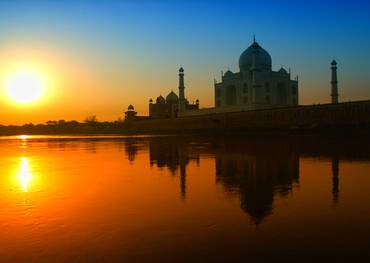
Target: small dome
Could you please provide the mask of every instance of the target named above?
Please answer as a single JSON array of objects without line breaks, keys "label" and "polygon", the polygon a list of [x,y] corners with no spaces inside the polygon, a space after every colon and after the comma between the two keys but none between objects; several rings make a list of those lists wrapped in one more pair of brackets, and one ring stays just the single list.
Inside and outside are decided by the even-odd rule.
[{"label": "small dome", "polygon": [[165,101],[164,97],[160,95],[160,96],[156,98],[156,103],[161,104],[161,103],[165,103]]},{"label": "small dome", "polygon": [[282,67],[278,72],[282,74],[287,74],[287,71]]},{"label": "small dome", "polygon": [[331,64],[333,66],[337,65],[337,63],[334,59]]},{"label": "small dome", "polygon": [[134,110],[134,106],[130,104],[128,107],[128,110]]},{"label": "small dome", "polygon": [[184,71],[183,67],[180,67],[179,72],[183,73]]},{"label": "small dome", "polygon": [[172,91],[167,95],[166,100],[166,102],[169,103],[177,103],[179,99],[177,95]]},{"label": "small dome", "polygon": [[272,64],[272,60],[270,54],[265,50],[255,41],[241,54],[241,55],[239,59],[239,67],[241,71],[247,71],[251,69],[253,65],[253,58],[254,54],[256,56],[255,61],[255,66],[257,69],[270,70],[271,70]]},{"label": "small dome", "polygon": [[227,70],[224,75],[224,77],[229,77],[233,76],[233,73],[229,70]]},{"label": "small dome", "polygon": [[153,103],[153,101],[150,97],[149,103]]}]

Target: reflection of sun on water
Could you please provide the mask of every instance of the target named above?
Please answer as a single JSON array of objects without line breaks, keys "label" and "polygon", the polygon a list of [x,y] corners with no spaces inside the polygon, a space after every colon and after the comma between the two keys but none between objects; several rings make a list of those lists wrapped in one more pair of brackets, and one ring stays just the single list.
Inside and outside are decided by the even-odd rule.
[{"label": "reflection of sun on water", "polygon": [[19,172],[17,176],[18,181],[20,184],[21,188],[23,192],[28,192],[29,188],[29,186],[33,178],[32,179],[32,174],[30,170],[29,161],[30,160],[26,157],[22,157],[20,161],[20,165]]}]

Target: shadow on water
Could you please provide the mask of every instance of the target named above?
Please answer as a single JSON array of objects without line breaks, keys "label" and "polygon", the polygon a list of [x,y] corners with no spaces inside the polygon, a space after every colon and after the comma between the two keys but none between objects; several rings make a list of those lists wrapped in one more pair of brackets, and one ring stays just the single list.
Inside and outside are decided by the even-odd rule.
[{"label": "shadow on water", "polygon": [[150,158],[150,165],[160,168],[166,167],[173,176],[179,171],[179,181],[181,197],[186,198],[187,187],[186,182],[186,168],[190,161],[194,161],[199,165],[201,155],[212,156],[215,160],[215,183],[223,186],[225,192],[239,194],[241,209],[250,216],[255,224],[261,224],[265,218],[272,213],[275,196],[285,197],[290,194],[294,187],[299,186],[300,168],[300,157],[309,157],[325,159],[331,162],[332,182],[332,198],[334,205],[340,201],[340,161],[370,161],[370,139],[343,137],[339,138],[304,136],[296,136],[260,137],[256,136],[250,137],[239,136],[230,138],[216,137],[168,136],[170,137],[134,138],[125,140],[124,145],[128,160],[133,163],[140,146],[143,150],[143,141],[148,143]]}]

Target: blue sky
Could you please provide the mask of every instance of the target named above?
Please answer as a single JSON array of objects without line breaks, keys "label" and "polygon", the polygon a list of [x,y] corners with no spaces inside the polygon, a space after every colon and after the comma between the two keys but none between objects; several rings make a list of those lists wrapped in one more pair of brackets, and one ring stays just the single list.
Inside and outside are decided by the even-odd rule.
[{"label": "blue sky", "polygon": [[[338,61],[339,87],[342,100],[349,100],[370,98],[370,1],[183,1],[13,1],[1,0],[0,5],[0,53],[16,48],[21,49],[26,45],[32,49],[39,50],[71,58],[91,73],[92,78],[98,74],[100,83],[107,93],[113,94],[115,98],[120,97],[121,108],[130,103],[137,105],[139,111],[145,113],[148,99],[177,88],[177,70],[180,65],[185,67],[187,91],[191,98],[199,97],[204,106],[212,106],[213,91],[212,86],[214,76],[219,79],[220,71],[230,69],[238,72],[238,57],[250,44],[255,33],[258,42],[272,55],[273,69],[278,69],[282,66],[291,67],[293,74],[298,74],[300,78],[300,101],[306,104],[328,102],[329,96],[330,61],[334,58]],[[97,109],[101,116],[109,118],[114,114]],[[101,107],[95,101],[94,107]],[[119,104],[113,100],[111,104]]]}]

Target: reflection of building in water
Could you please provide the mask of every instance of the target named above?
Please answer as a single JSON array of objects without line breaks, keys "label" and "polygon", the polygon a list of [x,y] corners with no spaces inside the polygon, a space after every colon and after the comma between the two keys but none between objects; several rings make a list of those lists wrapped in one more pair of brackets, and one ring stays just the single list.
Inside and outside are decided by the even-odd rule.
[{"label": "reflection of building in water", "polygon": [[273,211],[274,197],[278,196],[282,197],[290,194],[294,186],[299,183],[299,157],[313,157],[330,158],[332,166],[332,188],[327,190],[332,192],[333,203],[339,202],[339,161],[350,161],[370,160],[370,154],[368,150],[370,146],[370,140],[342,140],[340,145],[336,140],[321,139],[316,137],[279,137],[244,135],[240,136],[236,135],[231,137],[224,136],[206,137],[174,136],[147,138],[141,144],[139,139],[128,139],[126,145],[127,156],[135,156],[137,148],[149,145],[150,165],[168,169],[172,175],[179,175],[181,194],[184,198],[187,192],[186,177],[186,167],[192,160],[198,162],[201,154],[215,157],[216,165],[216,182],[222,185],[226,191],[239,193],[240,198],[240,206],[253,220],[257,224]]},{"label": "reflection of building in water", "polygon": [[136,153],[137,155],[138,148],[136,140],[132,140],[132,138],[130,138],[126,140],[124,146],[125,144],[125,150],[127,157],[130,162],[131,163],[135,161]]},{"label": "reflection of building in water", "polygon": [[124,147],[125,152],[128,160],[129,160],[130,163],[133,163],[139,151],[140,151],[146,148],[147,146],[147,144],[141,140],[137,138],[133,137],[128,137],[123,141]]},{"label": "reflection of building in water", "polygon": [[334,203],[338,203],[339,199],[339,159],[335,157],[333,157],[332,160],[332,187],[333,201]]},{"label": "reflection of building in water", "polygon": [[199,154],[190,152],[191,147],[187,144],[180,141],[175,138],[170,138],[161,138],[150,140],[149,144],[150,148],[149,150],[150,154],[150,165],[152,166],[155,164],[158,168],[167,167],[173,176],[177,171],[179,169],[181,194],[184,198],[186,194],[186,166],[188,165],[189,161],[194,160],[199,163]]},{"label": "reflection of building in water", "polygon": [[240,194],[241,208],[251,216],[257,225],[268,215],[272,212],[273,203],[274,199],[274,195],[278,195],[285,196],[291,191],[294,183],[298,183],[299,179],[299,160],[298,155],[284,151],[280,152],[271,153],[271,149],[268,151],[253,153],[248,152],[240,153],[234,153],[231,147],[229,152],[225,151],[216,154],[216,177],[217,183],[222,183],[227,191],[231,191],[238,190]]}]

